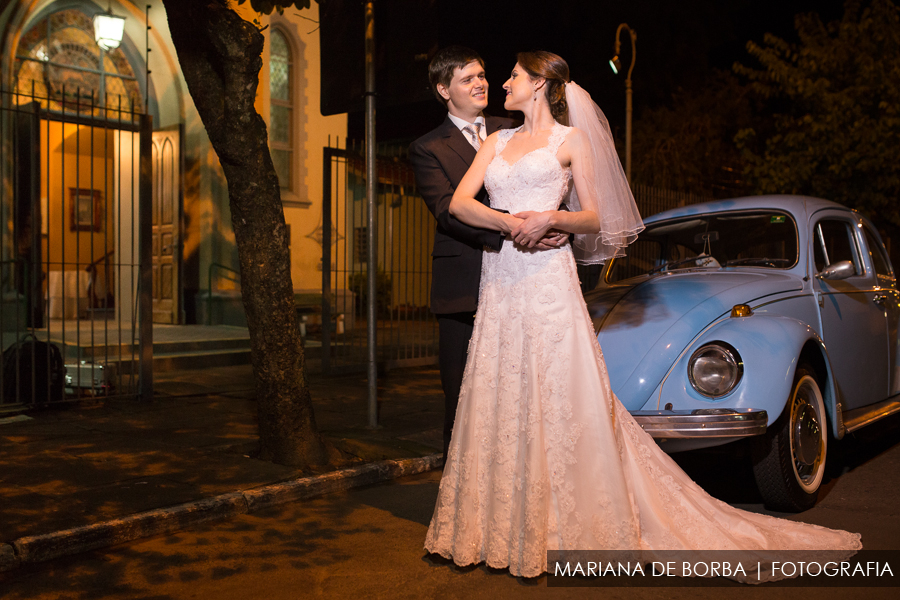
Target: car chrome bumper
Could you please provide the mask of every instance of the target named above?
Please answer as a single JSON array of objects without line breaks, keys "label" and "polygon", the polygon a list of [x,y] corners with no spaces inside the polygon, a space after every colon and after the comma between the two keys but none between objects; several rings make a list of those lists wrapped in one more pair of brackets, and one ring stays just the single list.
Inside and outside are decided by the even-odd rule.
[{"label": "car chrome bumper", "polygon": [[635,411],[631,412],[637,423],[658,442],[679,439],[696,439],[725,438],[734,439],[759,435],[765,433],[767,425],[767,411],[759,409],[742,409],[714,408],[678,411]]}]

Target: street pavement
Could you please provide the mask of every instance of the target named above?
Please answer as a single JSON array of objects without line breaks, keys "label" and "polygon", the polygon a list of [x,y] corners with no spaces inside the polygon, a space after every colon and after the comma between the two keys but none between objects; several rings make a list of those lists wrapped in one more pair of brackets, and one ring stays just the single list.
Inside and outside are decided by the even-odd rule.
[{"label": "street pavement", "polygon": [[[0,420],[0,572],[33,559],[19,541],[37,541],[61,531],[114,524],[104,535],[112,542],[135,538],[133,530],[162,531],[124,519],[151,514],[153,525],[174,515],[183,524],[209,511],[195,503],[247,490],[273,489],[278,483],[314,479],[320,474],[253,459],[257,444],[257,421],[250,366],[159,374],[153,401],[117,400],[89,400],[73,405]],[[366,375],[360,374],[335,377],[311,376],[311,389],[318,428],[345,457],[338,466],[348,469],[390,459],[415,459],[433,469],[442,444],[443,398],[435,367],[391,371],[379,378],[379,429],[368,428]],[[85,547],[98,547],[96,531],[88,531],[87,545],[83,535],[50,540],[40,545],[40,554],[58,555]],[[237,499],[246,506],[252,499]]]},{"label": "street pavement", "polygon": [[[440,472],[434,471],[380,485],[360,488],[299,503],[285,505],[176,533],[28,567],[9,573],[4,598],[76,600],[150,598],[159,600],[206,599],[224,600],[241,599],[291,600],[308,598],[425,599],[587,598],[686,599],[750,598],[772,600],[796,600],[799,593],[817,600],[859,598],[874,600],[896,598],[896,589],[756,587],[733,583],[721,588],[548,588],[544,576],[530,581],[512,577],[506,572],[481,566],[460,568],[424,552],[422,545],[437,492]],[[865,452],[862,465],[854,459],[845,464],[850,469],[829,483],[828,493],[814,509],[791,518],[861,531],[867,547],[895,548],[900,530],[894,492],[900,449],[896,443],[876,456]],[[714,476],[722,477],[730,462],[721,457],[707,457],[703,462],[714,465]],[[761,511],[760,505],[750,503],[743,507]],[[893,473],[892,485],[887,482],[884,473]]]},{"label": "street pavement", "polygon": [[[154,537],[40,563],[25,564],[0,575],[0,597],[5,599],[232,598],[500,598],[561,597],[645,598],[796,597],[797,588],[731,586],[716,588],[547,588],[546,579],[522,580],[483,566],[460,568],[424,552],[422,545],[437,493],[439,469],[386,483],[300,500]],[[82,406],[53,412],[51,422],[61,422],[56,431],[38,414],[34,415],[41,426],[15,423],[0,426],[0,491],[4,500],[0,513],[3,541],[11,539],[8,529],[22,535],[101,520],[203,496],[309,475],[247,458],[254,437],[252,404],[244,391],[234,388],[224,395],[159,398],[151,407]],[[372,460],[421,456],[439,447],[441,397],[436,369],[426,368],[390,372],[380,384],[382,430],[366,429],[364,376],[314,381],[318,424],[335,440]],[[789,518],[860,532],[866,549],[896,549],[900,540],[900,512],[896,500],[900,474],[900,418],[892,417],[830,447],[828,473],[820,502],[811,510]],[[753,487],[744,447],[678,454],[678,462],[712,495],[744,509],[765,512]],[[896,589],[815,588],[806,591],[818,598],[894,598]],[[34,470],[7,471],[17,443],[37,451],[14,453],[19,463],[38,462]],[[221,385],[233,368],[205,381]],[[75,431],[79,427],[90,433],[92,443]],[[96,475],[98,483],[92,488],[84,483]],[[133,439],[135,451],[123,451]]]}]

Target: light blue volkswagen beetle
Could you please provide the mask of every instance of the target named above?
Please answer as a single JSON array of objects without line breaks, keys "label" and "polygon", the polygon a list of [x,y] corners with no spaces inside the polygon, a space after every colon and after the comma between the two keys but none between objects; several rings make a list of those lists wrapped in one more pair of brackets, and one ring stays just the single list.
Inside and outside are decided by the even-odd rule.
[{"label": "light blue volkswagen beetle", "polygon": [[759,196],[687,206],[646,218],[646,229],[623,257],[607,263],[586,299],[609,370],[614,391],[645,430],[670,452],[724,444],[745,437],[752,437],[754,473],[766,505],[775,510],[802,511],[814,505],[823,477],[829,436],[836,438],[899,410],[900,377],[898,347],[900,296],[889,259],[875,227],[859,214],[831,201],[797,196]]}]

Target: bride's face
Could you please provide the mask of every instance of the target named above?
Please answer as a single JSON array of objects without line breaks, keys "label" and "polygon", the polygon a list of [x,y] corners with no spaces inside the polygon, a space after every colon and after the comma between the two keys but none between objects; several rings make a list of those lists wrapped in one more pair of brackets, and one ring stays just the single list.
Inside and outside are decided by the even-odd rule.
[{"label": "bride's face", "polygon": [[508,110],[520,110],[531,102],[534,94],[535,83],[520,65],[517,62],[509,79],[503,84],[503,88],[506,92],[506,97],[504,107]]}]

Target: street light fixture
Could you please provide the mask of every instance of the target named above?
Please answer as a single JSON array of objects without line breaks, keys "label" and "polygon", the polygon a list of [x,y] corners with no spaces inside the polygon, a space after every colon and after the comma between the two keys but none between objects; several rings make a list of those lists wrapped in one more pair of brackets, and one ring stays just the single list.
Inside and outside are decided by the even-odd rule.
[{"label": "street light fixture", "polygon": [[614,74],[618,74],[621,69],[621,62],[617,54],[609,61],[610,66],[614,73]]},{"label": "street light fixture", "polygon": [[109,51],[115,49],[121,44],[124,34],[125,17],[122,17],[112,14],[111,2],[106,13],[98,13],[93,17],[93,21],[96,43],[105,51]]},{"label": "street light fixture", "polygon": [[608,61],[615,75],[621,71],[621,62],[619,58],[620,48],[620,34],[623,29],[627,30],[630,36],[632,49],[631,58],[631,63],[626,76],[626,176],[630,184],[631,181],[631,157],[632,135],[632,82],[631,77],[635,62],[635,52],[636,32],[625,23],[621,23],[616,30],[615,48],[614,57]]}]

